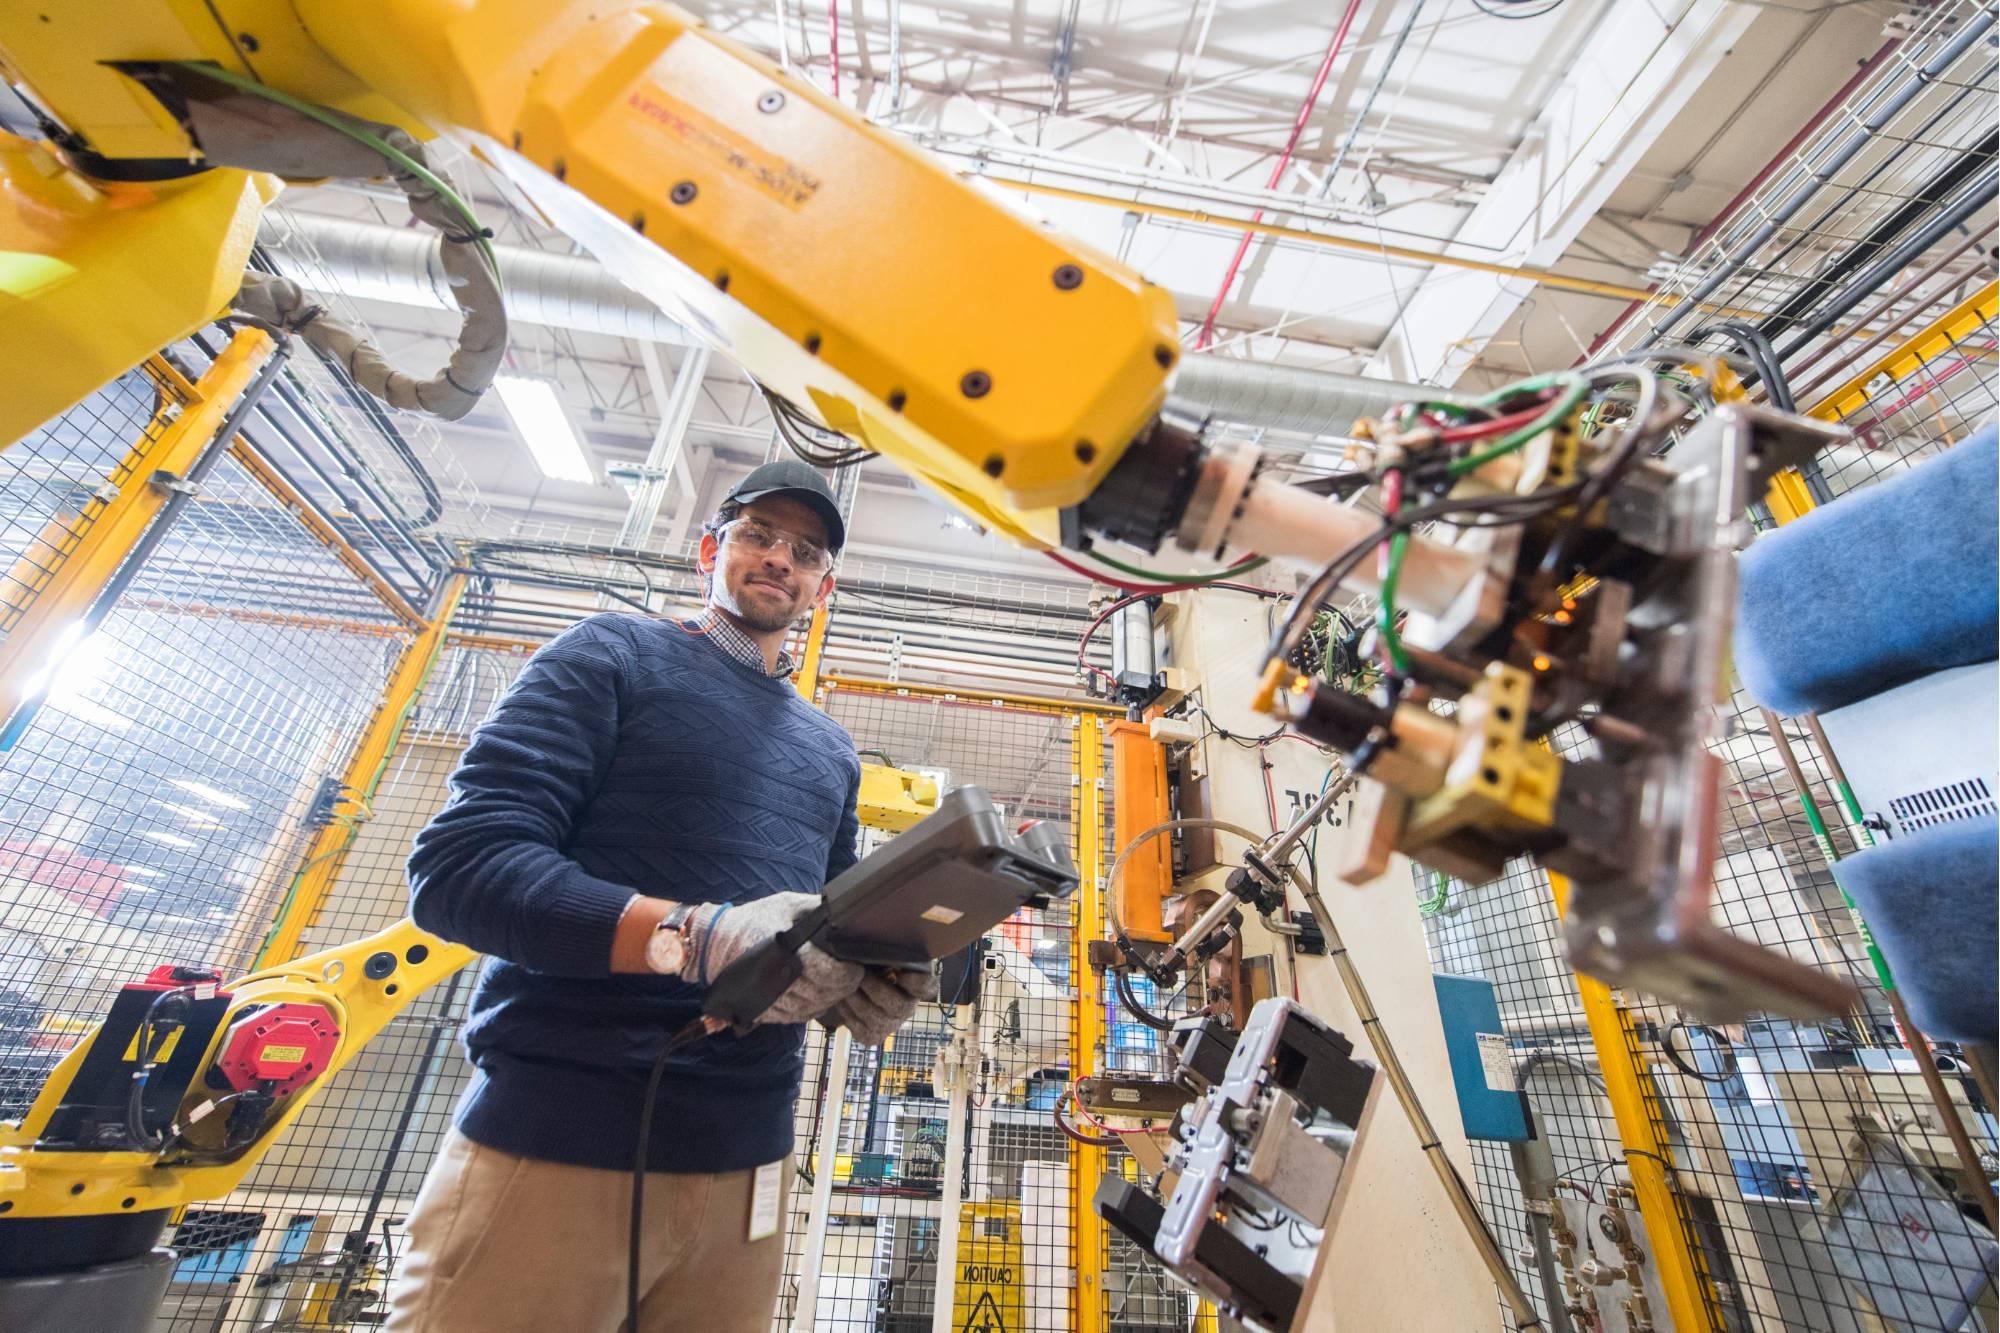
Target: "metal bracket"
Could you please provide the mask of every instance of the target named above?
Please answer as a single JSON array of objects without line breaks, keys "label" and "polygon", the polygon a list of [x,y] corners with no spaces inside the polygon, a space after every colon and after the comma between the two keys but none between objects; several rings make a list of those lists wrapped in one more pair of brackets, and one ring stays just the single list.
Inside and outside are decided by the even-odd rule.
[{"label": "metal bracket", "polygon": [[165,495],[185,495],[191,497],[199,496],[202,492],[200,485],[178,474],[164,470],[158,470],[151,474],[147,482],[153,489]]}]

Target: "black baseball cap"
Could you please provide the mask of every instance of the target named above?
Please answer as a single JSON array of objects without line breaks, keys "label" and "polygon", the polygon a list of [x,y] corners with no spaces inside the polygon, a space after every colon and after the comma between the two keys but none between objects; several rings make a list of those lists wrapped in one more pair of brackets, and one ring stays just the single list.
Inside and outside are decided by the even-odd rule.
[{"label": "black baseball cap", "polygon": [[750,472],[727,494],[726,500],[744,504],[771,496],[788,496],[811,508],[821,519],[826,529],[829,547],[836,551],[844,547],[845,530],[842,518],[831,488],[821,472],[801,460],[782,459],[761,465]]}]

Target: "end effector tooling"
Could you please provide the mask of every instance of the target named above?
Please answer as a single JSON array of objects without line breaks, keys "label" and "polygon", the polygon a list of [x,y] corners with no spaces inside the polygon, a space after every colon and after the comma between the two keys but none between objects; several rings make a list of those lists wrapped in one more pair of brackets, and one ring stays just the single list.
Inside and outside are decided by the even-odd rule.
[{"label": "end effector tooling", "polygon": [[[1284,1333],[1302,1326],[1324,1239],[1335,1223],[1350,1180],[1351,1159],[1372,1116],[1383,1077],[1373,1064],[1353,1058],[1352,1042],[1288,998],[1260,1001],[1237,1039],[1225,1069],[1182,1114],[1163,1178],[1173,1184],[1165,1203],[1116,1174],[1103,1177],[1094,1204],[1105,1219],[1231,1317],[1266,1333]],[[1207,1084],[1199,1070],[1216,1071],[1206,1058],[1193,1055],[1181,1063],[1182,1076]],[[1215,1032],[1204,1028],[1187,1034],[1190,1044],[1213,1043]]]},{"label": "end effector tooling", "polygon": [[[1574,883],[1565,932],[1575,965],[1611,983],[1638,987],[1715,1022],[1766,1010],[1806,1019],[1841,1011],[1853,998],[1843,981],[1734,936],[1714,923],[1721,768],[1708,746],[1725,733],[1736,551],[1749,537],[1745,515],[1780,469],[1804,464],[1843,434],[1816,422],[1734,403],[1717,406],[1675,440],[1680,410],[1637,411],[1622,429],[1589,440],[1555,427],[1533,448],[1479,466],[1409,429],[1381,441],[1374,481],[1415,489],[1428,474],[1440,499],[1381,514],[1329,501],[1271,477],[1253,445],[1209,445],[1206,425],[1169,408],[1076,512],[1079,533],[1099,533],[1151,548],[1170,536],[1187,550],[1251,549],[1327,561],[1275,635],[1257,705],[1307,737],[1348,753],[1350,772],[1366,775],[1363,808],[1338,873],[1358,884],[1382,875],[1394,851],[1475,883],[1497,878],[1512,857],[1529,855]],[[1300,667],[1296,643],[1318,604],[1381,588],[1394,567],[1398,660],[1373,693],[1358,692]],[[1588,743],[1559,755],[1547,742],[1561,725],[1581,725]],[[1394,565],[1364,558],[1393,535],[1406,545]],[[1412,531],[1420,514],[1454,523],[1450,537]],[[1631,370],[1594,372],[1607,385]]]}]

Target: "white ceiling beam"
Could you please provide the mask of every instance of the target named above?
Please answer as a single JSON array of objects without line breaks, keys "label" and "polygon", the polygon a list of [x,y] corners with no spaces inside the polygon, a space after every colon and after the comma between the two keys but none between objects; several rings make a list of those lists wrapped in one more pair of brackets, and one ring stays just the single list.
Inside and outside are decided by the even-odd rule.
[{"label": "white ceiling beam", "polygon": [[[1756,7],[1727,0],[1684,0],[1661,11],[1653,5],[1612,5],[1508,163],[1460,228],[1451,248],[1543,269],[1555,264],[1715,70],[1756,17]],[[1536,286],[1530,279],[1434,268],[1408,302],[1370,369],[1375,374],[1453,385],[1527,299]]]}]

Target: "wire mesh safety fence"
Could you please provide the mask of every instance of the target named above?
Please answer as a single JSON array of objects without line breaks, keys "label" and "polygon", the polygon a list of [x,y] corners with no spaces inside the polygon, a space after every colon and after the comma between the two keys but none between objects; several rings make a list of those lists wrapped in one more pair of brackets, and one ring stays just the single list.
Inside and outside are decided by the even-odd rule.
[{"label": "wire mesh safety fence", "polygon": [[[162,1310],[161,1333],[239,1333],[272,1327],[346,1328],[380,1321],[406,1249],[405,1224],[426,1171],[443,1145],[455,1105],[472,1073],[458,1042],[478,973],[476,962],[410,1002],[300,1113],[231,1196],[189,1209],[170,1241],[182,1256]],[[309,951],[367,936],[405,918],[410,907],[404,866],[415,835],[445,803],[449,776],[473,731],[527,661],[527,652],[448,646],[411,706],[404,732],[343,852],[338,875],[302,939]]]},{"label": "wire mesh safety fence", "polygon": [[[1073,1328],[1069,1150],[1049,1118],[1053,1100],[1069,1076],[1074,930],[1068,903],[1022,911],[990,935],[978,958],[957,959],[946,971],[944,1004],[927,1007],[882,1050],[853,1046],[841,1099],[801,1098],[798,1165],[780,1327],[928,1330],[934,1320],[942,1225],[956,1229],[950,1327],[1053,1329]],[[825,706],[872,759],[986,789],[1011,820],[1072,820],[1074,714],[1060,710],[839,681],[824,692]],[[816,1274],[805,1265],[816,1173],[830,1160],[834,1174],[824,1198],[825,1239]],[[952,1064],[968,1118],[952,1133],[950,1089],[939,1077],[940,1062]],[[948,1176],[958,1178],[962,1203],[954,1219],[943,1216]],[[963,1146],[955,1169],[947,1154],[955,1142]],[[820,1053],[816,1066],[823,1078],[831,1058]]]},{"label": "wire mesh safety fence", "polygon": [[[981,965],[954,984],[955,1005],[929,1006],[883,1050],[852,1046],[840,1096],[823,1096],[834,1054],[825,1032],[811,1029],[787,1217],[787,1266],[778,1325],[796,1326],[801,1298],[812,1301],[819,1327],[930,1328],[933,1308],[949,1107],[934,1068],[956,1021],[972,1052],[952,1326],[1073,1328],[1070,1153],[1048,1111],[1070,1074],[1074,929],[1067,906],[1025,912],[994,933]],[[412,1004],[320,1093],[233,1195],[189,1210],[172,1239],[182,1252],[161,1327],[230,1333],[284,1321],[337,1328],[378,1313],[404,1251],[403,1224],[468,1075],[456,1039],[476,969],[468,969]],[[827,706],[872,758],[987,787],[1010,816],[1071,821],[1097,788],[1072,772],[1075,715],[1063,710],[865,688],[845,681],[826,691]],[[408,911],[403,864],[411,838],[445,800],[445,781],[467,739],[526,659],[526,652],[457,645],[441,654],[304,944],[312,949],[385,927]],[[807,1284],[808,1232],[822,1160],[832,1171]]]},{"label": "wire mesh safety fence", "polygon": [[[492,511],[454,452],[445,446],[436,421],[419,413],[390,413],[356,386],[340,368],[322,357],[302,355],[289,376],[294,393],[288,397],[346,444],[357,465],[349,478],[381,498],[383,510],[422,532],[440,525],[454,536],[490,533],[495,526]],[[313,301],[344,322],[364,330],[370,328],[347,294],[354,282],[330,268],[308,225],[282,201],[264,215],[252,267],[293,277],[311,292]],[[354,202],[383,226],[408,226],[400,206],[361,195]],[[457,149],[442,144],[437,151],[457,159]]]},{"label": "wire mesh safety fence", "polygon": [[[189,963],[242,972],[258,949],[317,815],[321,780],[337,774],[405,637],[394,619],[346,601],[347,572],[235,458],[222,458],[93,634],[55,633],[59,666],[0,762],[0,991],[7,996],[6,1064],[0,1075],[0,1115],[24,1111],[53,1061],[88,1030],[120,986],[165,963]],[[84,498],[103,485],[143,486],[148,464],[125,455],[143,431],[158,432],[154,393],[173,377],[134,372],[6,452],[6,537],[16,590],[63,512],[90,515]]]},{"label": "wire mesh safety fence", "polygon": [[[1091,588],[1081,582],[984,575],[949,569],[922,569],[849,556],[839,566],[822,671],[883,680],[1064,699],[1081,699],[1076,662],[1079,634],[1091,615]],[[507,537],[467,542],[462,561],[477,579],[456,622],[460,628],[527,640],[545,640],[593,609],[678,616],[698,615],[704,593],[692,548],[671,554],[578,541]],[[1108,664],[1108,636],[1099,634],[1086,653],[1101,668]]]},{"label": "wire mesh safety fence", "polygon": [[[442,1144],[455,1103],[470,1075],[457,1041],[475,981],[475,964],[410,1002],[303,1109],[231,1196],[189,1209],[170,1241],[181,1257],[162,1309],[161,1333],[242,1333],[274,1327],[345,1328],[379,1321],[405,1248],[403,1226],[425,1172]],[[451,696],[435,686],[427,691],[347,850],[339,877],[307,937],[308,949],[355,939],[387,927],[408,914],[408,896],[403,867],[412,838],[445,801],[445,782],[465,743],[463,733],[435,729]]]},{"label": "wire mesh safety fence", "polygon": [[1989,293],[1930,335],[1905,342],[1858,391],[1828,401],[1824,413],[1854,431],[1854,442],[1822,455],[1821,468],[1830,496],[1836,497],[1919,464],[1956,444],[2000,411],[2000,328],[1996,328],[1994,297]]}]

